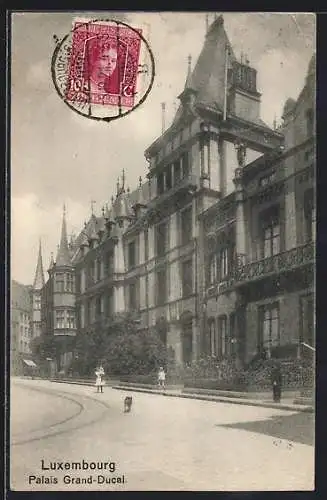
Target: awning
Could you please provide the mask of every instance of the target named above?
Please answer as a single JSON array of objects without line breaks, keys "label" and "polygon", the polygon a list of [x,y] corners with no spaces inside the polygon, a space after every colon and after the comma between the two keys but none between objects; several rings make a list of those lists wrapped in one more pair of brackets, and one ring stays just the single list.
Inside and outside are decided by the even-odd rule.
[{"label": "awning", "polygon": [[35,361],[29,360],[27,360],[23,359],[23,362],[28,366],[33,367],[37,367],[37,365],[33,362]]}]

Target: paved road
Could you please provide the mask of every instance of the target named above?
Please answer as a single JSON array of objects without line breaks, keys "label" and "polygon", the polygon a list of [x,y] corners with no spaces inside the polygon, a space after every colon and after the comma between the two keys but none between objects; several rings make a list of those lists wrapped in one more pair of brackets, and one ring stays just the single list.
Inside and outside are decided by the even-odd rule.
[{"label": "paved road", "polygon": [[[35,380],[13,380],[11,394],[11,489],[48,491],[83,490],[190,490],[238,491],[251,490],[310,490],[314,488],[314,448],[312,444],[313,415],[271,409],[143,394],[129,393],[133,395],[133,408],[131,414],[123,414],[122,407],[124,392],[105,387],[105,394],[96,394],[94,388]],[[62,462],[77,468],[76,462],[84,463],[93,467],[90,462],[103,462],[107,470],[50,470]],[[89,483],[79,484],[81,478]]]}]

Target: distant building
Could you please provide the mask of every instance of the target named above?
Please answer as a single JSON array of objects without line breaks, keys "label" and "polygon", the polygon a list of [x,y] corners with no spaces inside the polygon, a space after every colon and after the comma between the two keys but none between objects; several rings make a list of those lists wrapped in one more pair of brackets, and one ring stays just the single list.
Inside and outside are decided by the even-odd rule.
[{"label": "distant building", "polygon": [[23,373],[25,360],[29,361],[31,358],[30,342],[32,337],[31,321],[32,317],[32,303],[31,286],[21,284],[14,280],[11,280],[11,331],[10,348],[11,368],[12,374],[18,375]]},{"label": "distant building", "polygon": [[257,89],[255,68],[235,58],[220,15],[208,30],[203,48],[193,71],[189,60],[187,76],[176,115],[171,125],[144,153],[148,162],[148,180],[131,193],[126,189],[124,172],[110,206],[104,207],[101,216],[92,215],[74,242],[68,245],[65,214],[60,245],[56,262],[50,265],[48,281],[43,289],[44,328],[57,339],[58,369],[67,369],[74,352],[74,339],[79,333],[105,329],[113,316],[133,311],[141,329],[156,327],[161,339],[174,351],[176,363],[188,363],[206,353],[222,358],[234,356],[242,363],[247,363],[259,353],[288,356],[301,355],[301,340],[313,343],[314,189],[314,62],[311,63],[306,85],[297,102],[289,101],[285,106],[283,127],[277,130],[267,126],[260,118],[260,94]]}]

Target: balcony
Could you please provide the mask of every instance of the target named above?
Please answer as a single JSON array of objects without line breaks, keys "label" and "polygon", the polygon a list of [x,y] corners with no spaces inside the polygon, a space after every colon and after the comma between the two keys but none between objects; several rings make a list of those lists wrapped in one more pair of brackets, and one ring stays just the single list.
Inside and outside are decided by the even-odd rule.
[{"label": "balcony", "polygon": [[153,200],[149,209],[153,208],[159,204],[164,203],[172,197],[179,195],[184,192],[185,193],[190,192],[191,194],[197,189],[198,185],[196,176],[192,174],[188,174],[176,182],[174,184],[170,189],[166,189],[163,193],[158,194]]},{"label": "balcony", "polygon": [[247,282],[256,280],[260,278],[293,270],[314,262],[315,252],[315,245],[313,241],[309,243],[267,258],[247,264],[235,270],[233,278],[236,283]]},{"label": "balcony", "polygon": [[242,284],[253,282],[271,276],[294,270],[305,266],[309,264],[313,264],[315,259],[315,243],[311,242],[306,244],[267,258],[236,267],[229,275],[226,279],[214,284],[207,288],[207,297],[215,296],[231,290]]}]

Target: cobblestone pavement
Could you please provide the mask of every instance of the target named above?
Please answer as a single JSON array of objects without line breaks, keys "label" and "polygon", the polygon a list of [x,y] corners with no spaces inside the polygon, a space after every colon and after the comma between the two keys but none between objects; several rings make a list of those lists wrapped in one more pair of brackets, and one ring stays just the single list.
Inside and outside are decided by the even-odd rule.
[{"label": "cobblestone pavement", "polygon": [[[310,421],[299,421],[299,414],[281,410],[199,400],[170,398],[161,396],[119,391],[106,387],[103,394],[96,394],[95,388],[36,380],[32,381],[12,381],[12,408],[11,487],[17,490],[63,491],[68,490],[101,490],[105,491],[136,490],[242,491],[247,490],[310,490],[314,488],[314,447],[309,445],[312,430]],[[45,467],[54,462],[83,462],[115,462],[117,469],[113,472],[100,470],[42,470],[42,460]],[[127,394],[133,396],[132,413],[123,414],[123,399]],[[300,441],[293,431],[297,425],[308,437],[305,445]],[[105,482],[116,478],[116,484]],[[78,484],[81,478],[89,483]],[[125,482],[118,484],[118,478]]]}]

